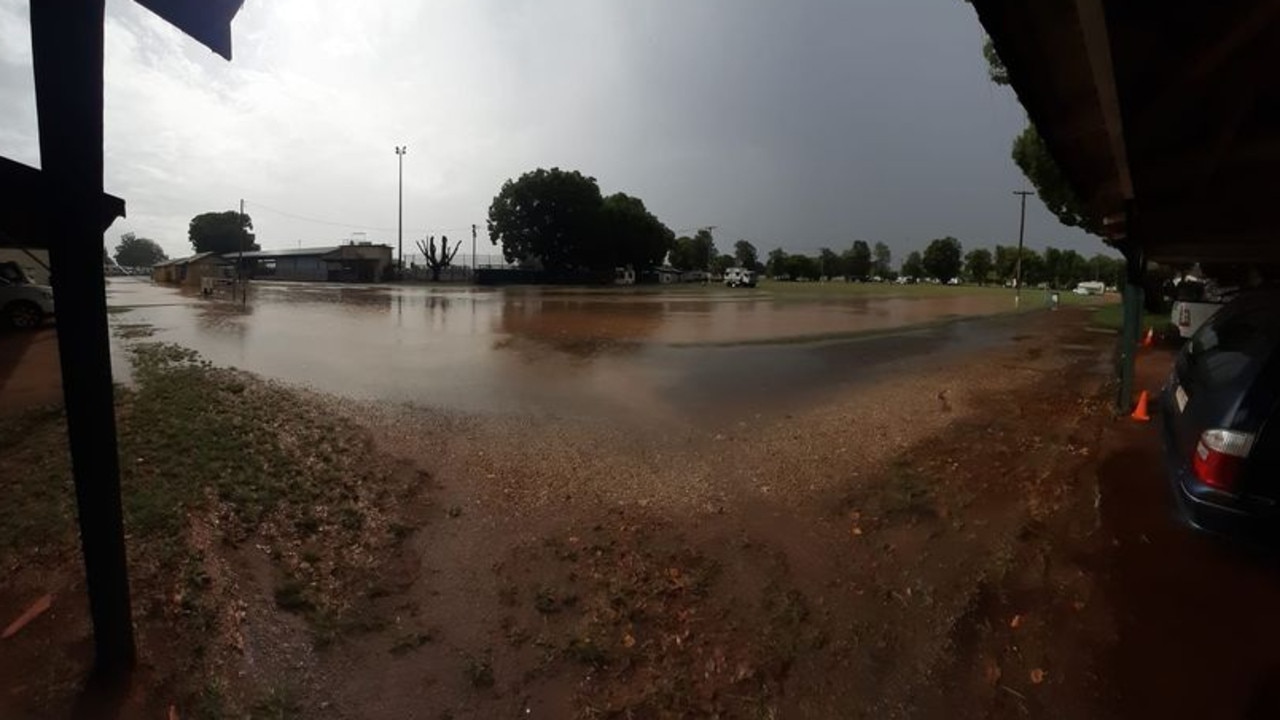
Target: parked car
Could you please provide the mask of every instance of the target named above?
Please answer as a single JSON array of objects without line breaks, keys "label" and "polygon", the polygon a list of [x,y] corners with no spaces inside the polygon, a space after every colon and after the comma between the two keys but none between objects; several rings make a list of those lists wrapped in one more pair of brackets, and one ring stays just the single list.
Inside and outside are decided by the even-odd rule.
[{"label": "parked car", "polygon": [[1240,290],[1235,287],[1223,287],[1211,280],[1201,280],[1194,277],[1188,277],[1175,282],[1174,299],[1171,310],[1171,321],[1177,328],[1182,338],[1190,338],[1202,325],[1205,321],[1215,313]]},{"label": "parked car", "polygon": [[729,287],[756,287],[756,274],[752,270],[744,268],[730,268],[725,271],[724,278],[724,284]]},{"label": "parked car", "polygon": [[1261,535],[1274,539],[1280,529],[1280,482],[1276,482],[1280,459],[1280,309],[1280,292],[1260,291],[1239,296],[1206,321],[1183,348],[1161,397],[1163,441],[1180,518],[1195,528],[1223,534],[1255,538]]},{"label": "parked car", "polygon": [[53,290],[47,286],[32,284],[20,267],[13,263],[2,263],[0,267],[0,326],[16,329],[32,329],[41,325],[47,317],[54,314]]}]

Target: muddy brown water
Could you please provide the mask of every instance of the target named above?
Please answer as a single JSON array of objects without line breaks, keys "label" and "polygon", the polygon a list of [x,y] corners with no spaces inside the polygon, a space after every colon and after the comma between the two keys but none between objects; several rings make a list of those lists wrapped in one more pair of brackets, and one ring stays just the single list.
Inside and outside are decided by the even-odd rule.
[{"label": "muddy brown water", "polygon": [[[243,304],[129,278],[110,283],[109,303],[130,310],[112,315],[114,324],[151,324],[156,330],[151,339],[178,343],[196,350],[213,362],[347,396],[476,412],[625,413],[634,417],[686,416],[713,408],[722,416],[731,408],[750,410],[803,401],[834,386],[862,381],[904,359],[938,356],[1009,340],[1012,323],[998,319],[941,322],[1008,311],[1009,299],[999,294],[956,294],[925,297],[855,297],[806,301],[776,300],[766,292],[581,290],[544,288],[447,288],[255,283]],[[124,339],[114,338],[116,376],[128,381]],[[849,336],[923,325],[888,337]]]}]

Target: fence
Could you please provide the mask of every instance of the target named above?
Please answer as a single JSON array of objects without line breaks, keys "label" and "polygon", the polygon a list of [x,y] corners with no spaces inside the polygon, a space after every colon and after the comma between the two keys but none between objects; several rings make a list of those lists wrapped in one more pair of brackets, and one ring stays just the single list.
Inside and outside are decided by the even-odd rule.
[{"label": "fence", "polygon": [[[477,254],[473,262],[472,255],[464,250],[459,251],[452,261],[450,268],[465,268],[470,269],[474,267],[486,268],[491,267],[510,267],[501,254]],[[414,266],[425,268],[427,264],[425,256],[420,252],[410,252],[406,246],[404,256],[404,265],[407,271]]]}]

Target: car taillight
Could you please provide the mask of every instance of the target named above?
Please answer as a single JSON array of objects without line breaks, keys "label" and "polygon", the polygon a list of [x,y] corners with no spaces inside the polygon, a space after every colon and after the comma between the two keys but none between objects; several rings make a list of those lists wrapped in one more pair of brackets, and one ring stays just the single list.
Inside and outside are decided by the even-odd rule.
[{"label": "car taillight", "polygon": [[1213,429],[1203,432],[1193,454],[1192,462],[1194,474],[1205,484],[1220,490],[1229,491],[1233,489],[1237,479],[1242,461],[1247,458],[1254,442],[1254,434],[1232,430]]}]

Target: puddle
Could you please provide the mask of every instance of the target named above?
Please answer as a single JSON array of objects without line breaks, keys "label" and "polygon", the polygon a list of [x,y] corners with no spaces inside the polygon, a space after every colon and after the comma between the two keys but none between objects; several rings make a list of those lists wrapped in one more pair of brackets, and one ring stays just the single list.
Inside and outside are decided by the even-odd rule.
[{"label": "puddle", "polygon": [[[1009,339],[1011,319],[951,322],[890,337],[798,342],[802,338],[835,337],[1008,310],[1006,298],[996,295],[776,300],[765,292],[692,291],[370,286],[255,283],[245,304],[196,295],[136,279],[111,281],[108,302],[131,310],[113,315],[113,324],[153,324],[153,340],[174,342],[196,350],[213,362],[343,395],[472,411],[590,414],[622,410],[653,415],[686,414],[769,402],[764,393],[785,393],[801,401],[807,394],[864,378],[870,370],[906,358]],[[117,359],[124,340],[113,335]]]}]

